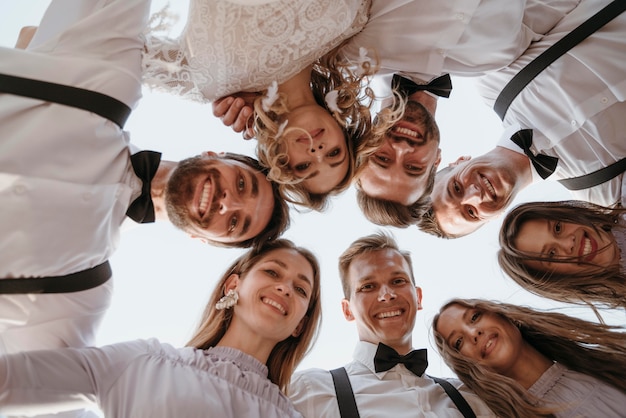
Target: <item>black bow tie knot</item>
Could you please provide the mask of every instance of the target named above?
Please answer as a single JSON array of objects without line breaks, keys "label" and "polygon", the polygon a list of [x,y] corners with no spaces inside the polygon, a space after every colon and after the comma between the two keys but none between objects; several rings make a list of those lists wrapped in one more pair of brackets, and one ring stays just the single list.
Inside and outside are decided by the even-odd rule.
[{"label": "black bow tie knot", "polygon": [[513,134],[510,139],[524,151],[524,153],[529,159],[540,176],[545,179],[551,175],[556,169],[558,162],[558,158],[545,155],[540,153],[536,155],[530,150],[532,143],[533,134],[532,129],[522,129]]},{"label": "black bow tie knot", "polygon": [[135,173],[142,181],[142,194],[131,203],[126,213],[130,218],[139,223],[149,223],[155,221],[155,215],[154,206],[151,197],[151,181],[156,173],[160,163],[161,153],[153,151],[141,151],[131,156],[131,162]]},{"label": "black bow tie knot", "polygon": [[407,97],[418,91],[427,91],[438,96],[448,98],[450,95],[452,88],[451,78],[448,73],[432,80],[426,84],[418,84],[409,79],[394,73],[392,80],[392,88],[397,91],[405,97]]},{"label": "black bow tie knot", "polygon": [[428,365],[426,349],[414,350],[404,356],[400,355],[392,348],[382,343],[379,343],[374,359],[375,372],[379,372],[386,371],[394,367],[396,364],[401,363],[405,365],[405,367],[417,376],[423,375]]}]

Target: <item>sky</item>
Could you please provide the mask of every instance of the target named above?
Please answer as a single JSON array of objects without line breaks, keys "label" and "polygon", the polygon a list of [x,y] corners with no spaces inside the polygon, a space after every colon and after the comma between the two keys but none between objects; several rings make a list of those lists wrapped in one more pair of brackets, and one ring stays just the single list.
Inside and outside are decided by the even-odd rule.
[{"label": "sky", "polygon": [[[343,296],[337,266],[338,256],[357,238],[382,230],[390,232],[402,248],[411,252],[416,282],[423,290],[423,310],[418,313],[413,336],[413,346],[429,348],[429,375],[452,376],[451,372],[440,359],[432,341],[430,324],[439,307],[453,297],[486,298],[547,309],[561,309],[570,314],[593,320],[594,316],[588,309],[564,305],[532,295],[515,284],[499,270],[496,259],[500,221],[494,221],[469,236],[455,240],[444,240],[422,233],[415,226],[404,229],[379,227],[366,220],[356,204],[355,193],[352,188],[333,199],[330,209],[323,213],[291,211],[291,226],[283,236],[313,251],[321,263],[323,319],[318,341],[298,369],[317,367],[328,369],[341,366],[349,361],[358,338],[354,323],[347,322],[342,315],[340,303]],[[101,326],[96,343],[102,345],[140,338],[153,338],[182,347],[191,336],[216,282],[226,269],[244,250],[212,247],[190,238],[166,222],[157,222],[124,232],[119,248],[111,260],[114,275],[115,291],[112,305]],[[162,151],[164,159],[176,161],[207,150],[237,152],[254,156],[255,140],[245,141],[212,116],[211,107],[145,89],[142,101],[126,125],[133,143],[141,148]],[[439,100],[436,117],[441,131],[442,167],[462,155],[478,156],[493,147],[502,130],[501,123],[493,111],[483,104],[474,87],[472,79],[454,78],[451,98]],[[0,0],[0,46],[13,47],[21,26],[37,25],[49,1],[45,0],[12,1]],[[569,199],[569,193],[555,182],[543,182],[529,187],[518,195],[512,205],[527,201]],[[180,13],[180,22],[171,30],[171,36],[177,36],[184,23],[188,1],[171,0],[171,10]],[[624,312],[605,312],[605,318],[609,323],[626,324]],[[166,2],[162,0],[154,0],[152,8],[157,12]]]}]

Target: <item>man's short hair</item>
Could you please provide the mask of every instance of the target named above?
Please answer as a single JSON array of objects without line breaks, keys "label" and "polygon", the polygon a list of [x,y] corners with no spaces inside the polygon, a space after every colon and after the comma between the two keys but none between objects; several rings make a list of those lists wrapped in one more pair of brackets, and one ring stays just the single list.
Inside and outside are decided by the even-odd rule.
[{"label": "man's short hair", "polygon": [[[441,229],[439,222],[437,221],[435,212],[431,201],[430,200],[424,205],[422,214],[419,217],[416,222],[417,227],[422,231],[440,238],[452,239],[459,237],[455,235],[447,233]],[[446,173],[453,168],[449,166],[438,171],[434,177],[433,175],[433,184],[437,174],[438,175]]]},{"label": "man's short hair", "polygon": [[430,199],[430,195],[434,186],[436,167],[434,164],[429,174],[427,186],[423,194],[412,204],[407,206],[400,203],[373,197],[368,195],[361,189],[359,179],[356,183],[357,195],[357,202],[364,216],[371,222],[377,225],[384,226],[392,226],[401,228],[405,228],[418,222],[424,212],[431,208]]},{"label": "man's short hair", "polygon": [[409,252],[400,250],[393,236],[387,233],[381,231],[376,233],[357,239],[343,252],[339,258],[339,271],[345,299],[350,299],[351,289],[348,273],[351,264],[355,258],[361,255],[383,250],[388,249],[394,250],[400,254],[407,262],[409,269],[409,273],[412,283],[415,284],[411,257]]},{"label": "man's short hair", "polygon": [[[254,246],[261,245],[266,242],[280,237],[289,226],[290,221],[289,212],[289,208],[287,204],[280,194],[278,184],[270,180],[274,199],[274,205],[271,217],[265,228],[256,236],[241,242],[227,243],[210,240],[207,240],[211,245],[225,247],[246,248]],[[221,159],[233,160],[245,164],[255,170],[267,175],[268,170],[262,166],[256,159],[246,155],[234,153],[226,153],[216,156]]]}]

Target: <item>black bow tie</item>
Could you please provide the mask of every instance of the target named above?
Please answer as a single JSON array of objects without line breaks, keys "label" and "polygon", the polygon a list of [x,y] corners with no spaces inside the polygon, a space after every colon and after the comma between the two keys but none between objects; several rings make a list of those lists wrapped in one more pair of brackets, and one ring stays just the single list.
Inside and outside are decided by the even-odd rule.
[{"label": "black bow tie", "polygon": [[374,359],[375,372],[387,371],[399,363],[402,363],[408,369],[417,376],[423,375],[428,365],[426,349],[414,350],[404,356],[400,355],[392,348],[382,343],[379,343]]},{"label": "black bow tie", "polygon": [[529,149],[532,144],[533,133],[531,129],[523,129],[512,135],[510,139],[521,148],[523,149],[524,153],[529,159],[540,176],[545,179],[551,175],[556,169],[558,162],[558,158],[545,155],[540,153],[536,155]]},{"label": "black bow tie", "polygon": [[158,168],[162,153],[153,151],[141,151],[131,156],[131,162],[135,173],[142,181],[142,191],[140,196],[131,203],[126,213],[130,218],[139,223],[150,223],[155,221],[155,217],[154,206],[151,197],[151,182]]},{"label": "black bow tie", "polygon": [[392,80],[392,88],[399,91],[403,96],[407,97],[418,91],[427,91],[438,96],[448,98],[450,95],[452,88],[451,78],[448,73],[434,79],[426,84],[418,84],[409,79],[394,73]]}]

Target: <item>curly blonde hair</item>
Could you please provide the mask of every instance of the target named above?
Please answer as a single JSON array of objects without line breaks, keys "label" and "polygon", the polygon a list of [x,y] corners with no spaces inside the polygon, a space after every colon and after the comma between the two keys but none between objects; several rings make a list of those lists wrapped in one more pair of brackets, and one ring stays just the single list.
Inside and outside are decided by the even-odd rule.
[{"label": "curly blonde hair", "polygon": [[626,393],[626,336],[621,327],[595,323],[556,312],[539,311],[532,308],[478,299],[453,299],[442,306],[432,322],[432,330],[437,348],[445,363],[456,373],[460,380],[481,398],[497,416],[516,418],[553,417],[560,410],[559,405],[543,405],[516,381],[493,371],[464,356],[446,343],[445,337],[437,331],[438,320],[442,312],[452,305],[456,305],[499,315],[514,324],[519,329],[524,340],[549,359],[560,363],[570,369],[596,378]]},{"label": "curly blonde hair", "polygon": [[[290,110],[288,96],[280,93],[267,112],[262,108],[263,95],[256,99],[254,105],[255,115],[254,128],[258,142],[256,151],[259,161],[269,169],[268,179],[278,183],[281,194],[285,200],[291,203],[322,212],[328,206],[328,196],[338,194],[349,188],[355,169],[355,152],[362,137],[371,129],[371,116],[370,109],[374,95],[369,85],[369,77],[376,72],[377,66],[368,61],[364,62],[357,69],[342,56],[339,51],[347,41],[343,43],[316,61],[313,65],[310,84],[317,104],[327,110],[339,124],[346,138],[349,166],[347,173],[337,186],[328,193],[321,194],[308,191],[302,183],[305,179],[296,177],[288,165],[289,161],[284,140],[285,134],[300,129],[294,127],[283,130]],[[340,111],[331,111],[325,101],[326,95],[333,90],[337,91],[337,107]]]}]

